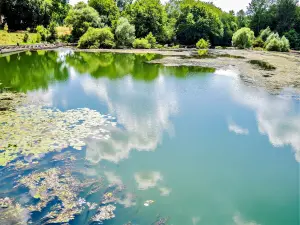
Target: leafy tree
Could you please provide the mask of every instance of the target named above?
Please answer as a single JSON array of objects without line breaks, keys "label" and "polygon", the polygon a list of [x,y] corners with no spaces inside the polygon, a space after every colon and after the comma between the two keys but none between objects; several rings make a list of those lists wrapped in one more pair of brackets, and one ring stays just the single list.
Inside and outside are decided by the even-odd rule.
[{"label": "leafy tree", "polygon": [[123,11],[128,5],[132,4],[133,0],[116,0],[117,5],[120,11]]},{"label": "leafy tree", "polygon": [[252,42],[253,44],[254,38],[255,38],[254,33],[251,29],[247,28],[241,28],[233,34],[232,43],[233,46],[242,49],[248,48],[252,47]]},{"label": "leafy tree", "polygon": [[228,13],[223,13],[220,15],[222,24],[223,24],[224,33],[222,37],[221,38],[217,38],[220,40],[218,44],[224,45],[226,46],[230,46],[233,34],[238,29],[237,20],[235,16],[233,11],[232,11]]},{"label": "leafy tree", "polygon": [[75,39],[79,39],[88,29],[89,27],[100,28],[98,27],[103,27],[100,17],[97,11],[93,8],[82,2],[81,2],[74,6],[74,8],[70,10],[65,20],[65,24],[72,26],[72,34]]},{"label": "leafy tree", "polygon": [[36,31],[41,38],[41,41],[47,41],[50,35],[51,35],[49,31],[50,30],[48,30],[42,25],[40,25],[36,27]]},{"label": "leafy tree", "polygon": [[238,28],[247,27],[248,23],[248,20],[245,12],[243,11],[245,10],[242,10],[238,11],[236,16],[237,18],[237,22]]},{"label": "leafy tree", "polygon": [[164,26],[166,25],[167,17],[166,13],[163,6],[160,2],[160,0],[136,0],[134,3],[126,8],[126,14],[132,24],[134,24],[136,29],[136,36],[139,38],[144,37],[152,32],[155,37],[160,41],[164,39]]},{"label": "leafy tree", "polygon": [[52,42],[54,42],[57,38],[58,36],[56,28],[56,24],[53,22],[51,22],[48,27],[49,35],[47,39],[47,41]]},{"label": "leafy tree", "polygon": [[209,4],[198,1],[190,0],[191,1],[185,0],[180,5],[180,9],[181,13],[178,19],[177,24],[177,38],[181,44],[194,45],[200,38],[209,39],[214,45],[214,39],[217,37],[222,37],[224,32],[222,23],[218,14],[220,10],[216,8]]},{"label": "leafy tree", "polygon": [[94,8],[99,14],[102,20],[109,26],[111,26],[114,20],[117,20],[119,16],[119,9],[117,6],[116,2],[113,0],[89,0],[88,3],[88,5]]},{"label": "leafy tree", "polygon": [[249,16],[250,20],[249,28],[250,27],[257,35],[260,31],[260,30],[265,28],[268,26],[268,22],[270,18],[268,18],[268,10],[271,5],[272,5],[273,1],[274,0],[252,0],[247,8],[247,12]]},{"label": "leafy tree", "polygon": [[270,28],[270,27],[265,28],[267,29],[261,30],[259,37],[264,41],[266,41],[268,37],[269,37],[272,32]]},{"label": "leafy tree", "polygon": [[109,27],[101,28],[94,28],[90,27],[87,31],[80,39],[78,43],[78,47],[81,48],[111,48],[115,47],[114,38],[114,36]]},{"label": "leafy tree", "polygon": [[294,29],[292,29],[290,30],[283,35],[288,39],[290,43],[290,47],[294,49],[300,49],[300,34],[296,32],[296,30]]},{"label": "leafy tree", "polygon": [[276,30],[281,34],[291,29],[294,25],[296,15],[296,11],[298,0],[277,0],[277,22],[278,22]]},{"label": "leafy tree", "polygon": [[115,32],[116,41],[118,46],[122,46],[123,47],[132,45],[132,44],[135,39],[135,29],[134,25],[131,25],[126,18],[122,17],[120,18],[119,18]]}]

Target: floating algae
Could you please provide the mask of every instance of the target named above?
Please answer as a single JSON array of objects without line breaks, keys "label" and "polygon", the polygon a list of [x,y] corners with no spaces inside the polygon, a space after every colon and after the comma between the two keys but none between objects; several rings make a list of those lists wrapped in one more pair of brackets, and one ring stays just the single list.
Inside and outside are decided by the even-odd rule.
[{"label": "floating algae", "polygon": [[61,202],[56,205],[55,210],[51,210],[44,219],[47,219],[47,223],[66,223],[73,219],[74,219],[75,215],[80,214],[83,209],[82,205],[86,203],[84,199],[77,197],[80,191],[82,186],[80,182],[75,178],[67,171],[63,171],[55,168],[52,168],[46,171],[38,173],[34,173],[22,178],[20,181],[20,184],[28,188],[30,192],[35,199],[39,200],[37,204],[33,205],[27,207],[28,210],[32,212],[36,211],[41,212],[43,208],[47,207],[47,204],[57,198]]},{"label": "floating algae", "polygon": [[115,206],[110,204],[110,205],[103,206],[98,209],[98,213],[92,218],[92,221],[97,222],[102,222],[102,221],[111,219],[115,217],[114,211],[116,208]]},{"label": "floating algae", "polygon": [[88,138],[95,139],[107,139],[110,137],[107,127],[117,125],[113,122],[111,122],[112,117],[102,115],[97,111],[86,108],[70,110],[65,112],[62,112],[56,109],[43,108],[42,106],[31,105],[18,107],[15,111],[7,111],[1,112],[0,121],[0,166],[4,166],[8,163],[20,157],[25,157],[31,155],[32,158],[39,158],[47,153],[55,151],[59,151],[70,146],[80,151],[86,144],[84,141]]},{"label": "floating algae", "polygon": [[3,225],[9,224],[20,225],[26,225],[28,220],[29,220],[29,214],[28,210],[24,209],[20,204],[14,204],[12,200],[11,199],[6,197],[7,198],[0,198],[0,224]]}]

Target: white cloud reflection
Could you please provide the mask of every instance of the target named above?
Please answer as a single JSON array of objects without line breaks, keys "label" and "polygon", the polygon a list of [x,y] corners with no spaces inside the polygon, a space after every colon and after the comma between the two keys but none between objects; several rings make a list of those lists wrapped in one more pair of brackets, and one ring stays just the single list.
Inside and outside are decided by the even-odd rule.
[{"label": "white cloud reflection", "polygon": [[236,213],[233,217],[234,224],[237,225],[259,225],[259,224],[253,221],[245,221],[242,217],[240,213]]},{"label": "white cloud reflection", "polygon": [[95,163],[105,160],[112,162],[117,163],[124,159],[128,158],[131,150],[135,149],[139,151],[152,151],[156,149],[161,140],[163,134],[166,130],[169,134],[173,134],[173,127],[169,119],[171,115],[174,115],[177,111],[177,103],[175,93],[169,91],[166,87],[163,77],[150,84],[136,82],[132,82],[132,78],[129,76],[121,80],[112,82],[106,79],[93,80],[88,77],[81,83],[86,94],[97,96],[100,101],[106,104],[111,114],[116,115],[118,121],[119,127],[115,127],[110,130],[111,136],[108,140],[102,141],[96,141],[94,140],[88,141],[86,158]]},{"label": "white cloud reflection", "polygon": [[159,182],[163,180],[163,178],[160,172],[153,171],[151,172],[143,172],[135,173],[134,178],[138,185],[138,189],[141,190],[145,190],[156,187],[157,186]]},{"label": "white cloud reflection", "polygon": [[229,131],[237,134],[238,135],[248,135],[249,133],[248,129],[243,128],[235,123],[234,122],[230,122],[228,125],[228,129]]}]

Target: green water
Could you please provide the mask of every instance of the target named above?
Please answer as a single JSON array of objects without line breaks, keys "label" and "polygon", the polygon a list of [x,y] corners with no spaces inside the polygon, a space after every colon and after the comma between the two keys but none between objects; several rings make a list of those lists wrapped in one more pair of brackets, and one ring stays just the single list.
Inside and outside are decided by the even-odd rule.
[{"label": "green water", "polygon": [[[52,168],[70,168],[73,174],[81,179],[103,179],[103,186],[94,194],[86,197],[86,201],[97,203],[99,208],[103,194],[115,186],[124,186],[118,196],[118,200],[112,203],[116,206],[115,218],[102,222],[109,225],[136,224],[142,225],[158,224],[157,219],[168,219],[164,224],[183,225],[300,225],[299,195],[300,129],[300,105],[297,95],[288,90],[279,95],[271,95],[263,90],[246,86],[232,71],[220,71],[209,68],[185,67],[168,67],[146,63],[150,60],[161,56],[148,54],[144,55],[101,53],[75,53],[67,49],[57,51],[24,53],[16,54],[0,58],[0,81],[2,90],[11,90],[24,93],[33,101],[37,101],[49,109],[58,109],[65,113],[72,109],[85,108],[95,110],[104,115],[113,115],[112,121],[118,124],[109,130],[109,138],[103,139],[84,138],[85,145],[81,151],[66,146],[61,152],[52,151],[48,154],[42,154],[31,167],[19,170],[8,164],[0,168],[0,197],[12,197],[25,208],[37,202],[26,187],[14,187],[20,178]],[[84,208],[69,224],[92,224],[91,219],[97,211]],[[24,223],[42,224],[41,220],[50,210],[55,199],[40,212],[28,213]],[[52,157],[63,152],[68,152],[77,158],[71,165],[64,161],[53,161]],[[24,159],[21,152],[13,162]],[[148,200],[155,201],[147,207],[143,204]],[[83,189],[79,196],[87,196]],[[0,139],[0,144],[8,140]]]}]

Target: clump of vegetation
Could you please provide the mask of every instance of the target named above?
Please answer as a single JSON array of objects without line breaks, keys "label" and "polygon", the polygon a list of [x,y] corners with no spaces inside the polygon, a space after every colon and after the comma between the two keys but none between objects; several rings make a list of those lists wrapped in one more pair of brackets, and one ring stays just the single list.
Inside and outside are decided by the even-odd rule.
[{"label": "clump of vegetation", "polygon": [[201,49],[196,52],[198,52],[198,56],[201,58],[204,58],[208,56],[208,50],[206,49]]},{"label": "clump of vegetation", "polygon": [[275,70],[276,68],[276,67],[267,62],[260,60],[250,60],[249,63],[255,65],[256,65],[265,70]]},{"label": "clump of vegetation", "polygon": [[56,24],[53,22],[51,22],[48,27],[48,32],[49,36],[47,37],[47,41],[52,42],[54,42],[57,38],[58,36],[56,28]]},{"label": "clump of vegetation", "polygon": [[51,35],[48,29],[47,29],[42,25],[38,25],[36,28],[36,32],[40,35],[41,39],[41,41],[47,41],[48,37]]},{"label": "clump of vegetation", "polygon": [[245,59],[245,57],[236,55],[225,54],[216,55],[219,57],[234,58],[239,59]]},{"label": "clump of vegetation", "polygon": [[271,33],[267,39],[265,43],[265,47],[267,51],[275,51],[288,52],[290,48],[290,46],[289,42],[284,35],[281,39],[278,33]]},{"label": "clump of vegetation", "polygon": [[135,39],[135,27],[128,22],[128,19],[121,17],[117,22],[117,27],[115,31],[115,34],[117,46],[122,47],[124,47],[131,46],[133,42]]},{"label": "clump of vegetation", "polygon": [[29,31],[25,32],[23,39],[23,42],[26,43],[28,42],[29,36],[28,32]]},{"label": "clump of vegetation", "polygon": [[254,34],[254,32],[249,28],[248,28],[245,27],[240,29],[233,34],[232,41],[232,45],[235,47],[242,49],[251,48],[255,37]]},{"label": "clump of vegetation", "polygon": [[272,32],[270,28],[271,27],[267,27],[267,28],[261,31],[259,37],[263,42],[265,42]]},{"label": "clump of vegetation", "polygon": [[211,46],[210,45],[209,41],[204,40],[206,39],[201,38],[196,44],[196,48],[201,49],[207,49]]},{"label": "clump of vegetation", "polygon": [[257,37],[253,42],[253,46],[254,48],[258,47],[263,48],[265,43],[264,42],[262,38],[261,37]]},{"label": "clump of vegetation", "polygon": [[149,43],[147,39],[143,38],[139,39],[135,39],[133,43],[133,47],[137,49],[149,49],[151,48],[151,44]]},{"label": "clump of vegetation", "polygon": [[7,32],[8,32],[9,29],[7,23],[5,23],[4,27],[4,31]]},{"label": "clump of vegetation", "polygon": [[151,46],[151,48],[155,48],[156,46],[156,39],[153,35],[151,31],[145,38]]},{"label": "clump of vegetation", "polygon": [[109,27],[101,28],[94,28],[90,27],[87,31],[80,39],[78,43],[78,47],[81,48],[111,48],[115,47],[114,38],[114,36]]}]

